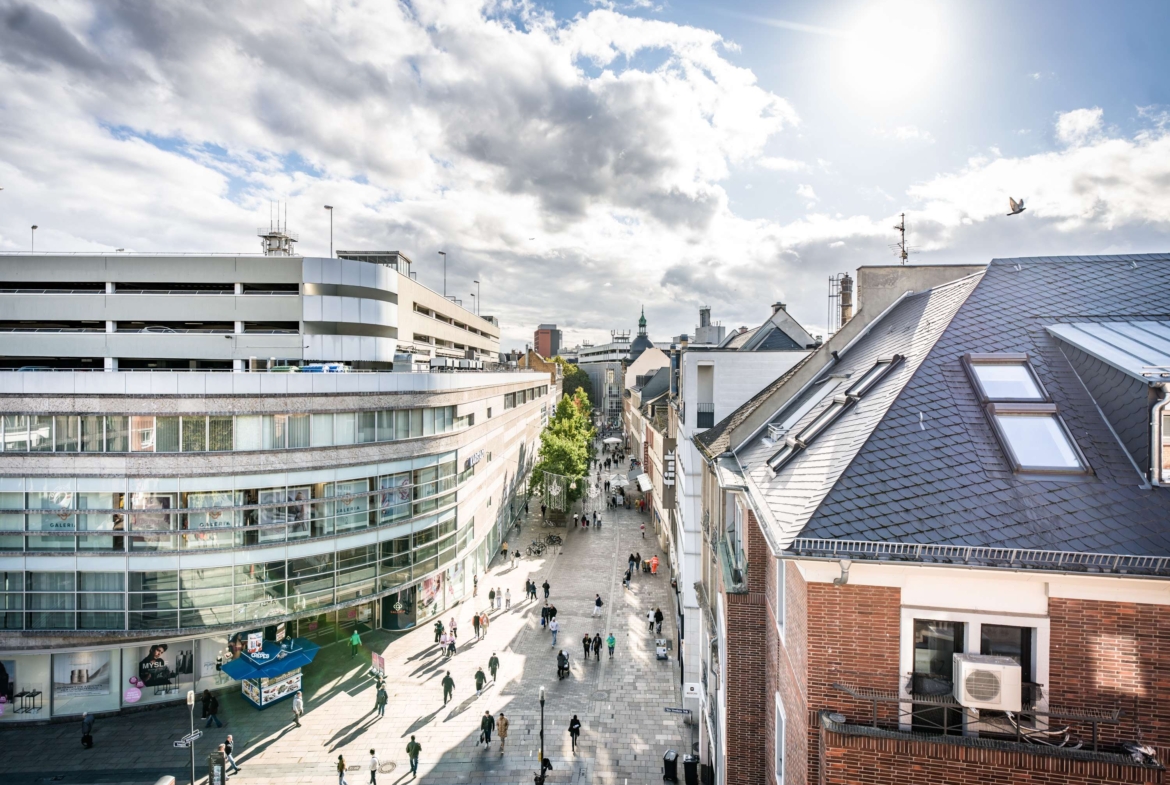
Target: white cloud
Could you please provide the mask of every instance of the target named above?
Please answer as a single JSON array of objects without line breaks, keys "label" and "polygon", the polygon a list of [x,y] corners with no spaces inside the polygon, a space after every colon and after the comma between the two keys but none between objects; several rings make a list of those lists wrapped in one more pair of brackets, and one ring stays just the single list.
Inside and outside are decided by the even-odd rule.
[{"label": "white cloud", "polygon": [[796,194],[802,198],[807,200],[810,202],[817,202],[819,199],[811,185],[805,184],[800,184],[796,190]]},{"label": "white cloud", "polygon": [[879,137],[901,141],[918,141],[933,144],[935,140],[932,134],[925,129],[921,129],[914,125],[897,126],[893,129],[879,128],[874,128],[873,133]]},{"label": "white cloud", "polygon": [[1058,115],[1056,126],[1056,135],[1058,139],[1066,144],[1072,145],[1081,144],[1099,132],[1102,126],[1103,110],[1097,106],[1090,109],[1081,108]]},{"label": "white cloud", "polygon": [[764,157],[757,159],[756,164],[762,168],[774,171],[790,172],[805,171],[809,168],[808,164],[801,161],[780,157]]}]

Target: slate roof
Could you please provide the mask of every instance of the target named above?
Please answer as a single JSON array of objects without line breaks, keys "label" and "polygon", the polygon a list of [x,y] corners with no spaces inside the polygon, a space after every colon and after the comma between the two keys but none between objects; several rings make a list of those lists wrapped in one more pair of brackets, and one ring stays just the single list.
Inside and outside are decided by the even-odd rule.
[{"label": "slate roof", "polygon": [[[905,299],[845,355],[835,370],[857,369],[879,352],[908,354],[904,366],[868,395],[775,476],[763,462],[775,450],[756,439],[739,454],[757,500],[763,500],[772,535],[785,548],[796,538],[1012,548],[1163,557],[1170,554],[1170,491],[1147,488],[1049,328],[1053,325],[1166,320],[1170,315],[1170,254],[996,259],[967,294],[959,282]],[[959,363],[964,352],[1026,352],[1094,472],[1088,479],[1024,479],[1012,473]]]},{"label": "slate roof", "polygon": [[666,394],[669,390],[670,369],[668,365],[657,369],[650,379],[640,388],[642,406]]}]

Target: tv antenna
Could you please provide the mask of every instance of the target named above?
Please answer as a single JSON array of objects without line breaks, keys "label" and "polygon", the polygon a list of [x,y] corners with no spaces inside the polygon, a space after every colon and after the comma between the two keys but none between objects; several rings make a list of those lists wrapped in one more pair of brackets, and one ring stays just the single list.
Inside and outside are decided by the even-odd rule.
[{"label": "tv antenna", "polygon": [[915,246],[908,246],[906,243],[906,226],[905,213],[900,213],[900,223],[892,227],[900,233],[900,242],[892,244],[888,246],[900,259],[903,266],[907,263],[909,254],[920,250]]}]

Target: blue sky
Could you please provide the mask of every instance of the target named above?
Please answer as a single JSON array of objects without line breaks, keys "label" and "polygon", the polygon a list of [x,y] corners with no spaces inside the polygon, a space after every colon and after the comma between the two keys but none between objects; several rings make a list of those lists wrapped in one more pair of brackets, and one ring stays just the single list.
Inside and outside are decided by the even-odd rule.
[{"label": "blue sky", "polygon": [[[611,329],[632,329],[643,305],[656,340],[693,329],[700,303],[728,326],[758,324],[778,299],[815,334],[823,330],[827,276],[868,264],[894,263],[895,217],[905,210],[916,264],[981,262],[999,256],[1170,250],[1170,53],[1170,2],[751,2],[448,0],[283,3],[280,16],[263,0],[232,3],[112,4],[80,0],[0,1],[0,250],[23,250],[31,223],[38,223],[38,250],[255,251],[272,199],[285,202],[303,254],[328,254],[328,216],[321,205],[334,204],[336,246],[404,250],[426,284],[442,286],[438,252],[447,251],[449,290],[470,304],[471,280],[481,280],[485,312],[500,317],[506,347],[524,346],[537,323],[558,322],[569,341],[605,339]],[[1024,215],[1006,218],[1008,195],[1027,199]]]}]

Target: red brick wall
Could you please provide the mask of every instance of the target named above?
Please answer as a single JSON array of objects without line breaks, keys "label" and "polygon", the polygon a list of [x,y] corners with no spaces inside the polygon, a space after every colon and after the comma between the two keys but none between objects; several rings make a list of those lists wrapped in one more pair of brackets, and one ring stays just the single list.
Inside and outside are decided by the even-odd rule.
[{"label": "red brick wall", "polygon": [[[899,588],[848,585],[840,586],[829,583],[809,583],[807,587],[807,660],[808,698],[806,715],[808,728],[807,741],[808,782],[817,782],[819,775],[819,737],[815,714],[822,710],[841,711],[851,718],[871,717],[872,704],[859,702],[832,687],[835,681],[865,687],[896,689],[899,681],[900,615],[901,592]],[[896,704],[884,704],[879,707],[879,717],[888,721],[897,721]]]},{"label": "red brick wall", "polygon": [[849,736],[822,729],[820,733],[824,765],[818,785],[978,785],[1004,785],[1011,782],[1032,785],[1096,785],[1104,783],[1164,783],[1164,773],[1135,767],[1072,760],[997,750],[982,749],[930,742]]},{"label": "red brick wall", "polygon": [[784,765],[785,785],[805,785],[808,781],[807,757],[808,753],[808,708],[805,698],[807,679],[807,587],[795,563],[788,562],[784,571],[785,589],[783,640],[779,635],[776,585],[780,577],[779,560],[770,559],[767,577],[768,631],[768,654],[766,692],[768,697],[765,743],[766,780],[769,784],[775,781],[776,708],[774,695],[779,694],[785,714]]},{"label": "red brick wall", "polygon": [[[1049,702],[1053,705],[1107,707],[1119,706],[1125,713],[1122,724],[1118,726],[1101,725],[1101,738],[1111,740],[1136,738],[1135,721],[1146,741],[1166,749],[1170,745],[1170,607],[1147,604],[1049,598],[1050,635]],[[1081,738],[1089,738],[1090,728],[1077,728]]]}]

